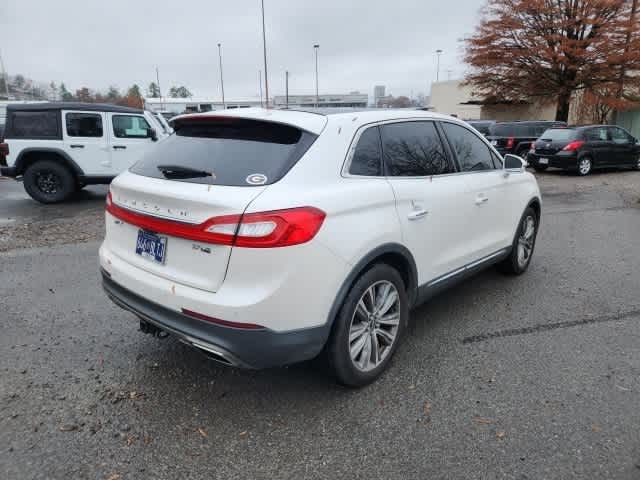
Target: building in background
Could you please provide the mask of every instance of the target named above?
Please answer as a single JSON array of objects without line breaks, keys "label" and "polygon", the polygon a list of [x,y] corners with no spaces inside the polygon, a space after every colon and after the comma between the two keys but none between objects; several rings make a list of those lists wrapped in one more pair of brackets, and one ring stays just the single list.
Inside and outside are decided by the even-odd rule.
[{"label": "building in background", "polygon": [[444,114],[455,115],[460,118],[467,119],[478,119],[483,118],[481,114],[481,106],[475,102],[482,100],[474,97],[471,86],[463,85],[461,80],[449,80],[447,81],[435,82],[431,84],[430,105],[433,111]]},{"label": "building in background", "polygon": [[259,98],[252,97],[240,98],[231,98],[226,100],[224,106],[220,98],[209,98],[203,97],[199,98],[195,97],[185,98],[158,98],[149,97],[144,99],[145,107],[158,112],[185,113],[205,112],[209,111],[226,109],[240,108],[261,107],[262,103]]},{"label": "building in background", "polygon": [[373,105],[377,107],[381,101],[385,96],[385,86],[383,85],[377,85],[375,86],[374,87],[374,101]]},{"label": "building in background", "polygon": [[[343,107],[350,108],[365,108],[368,104],[368,94],[362,94],[358,91],[345,94],[327,94],[319,95],[317,102],[319,108]],[[297,107],[310,108],[316,107],[316,95],[289,95],[288,100],[288,106],[293,108]],[[274,96],[273,105],[277,108],[287,107],[286,96]]]}]

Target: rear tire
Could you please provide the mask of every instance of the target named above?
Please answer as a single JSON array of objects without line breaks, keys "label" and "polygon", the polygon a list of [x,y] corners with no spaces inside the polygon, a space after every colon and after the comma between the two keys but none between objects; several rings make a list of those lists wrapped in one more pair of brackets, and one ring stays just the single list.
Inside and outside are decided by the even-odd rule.
[{"label": "rear tire", "polygon": [[585,176],[591,173],[593,166],[593,162],[591,158],[586,156],[579,159],[577,163],[577,173],[581,176]]},{"label": "rear tire", "polygon": [[534,250],[538,229],[539,219],[532,207],[527,207],[520,219],[516,233],[509,256],[497,265],[498,270],[506,274],[515,275],[519,275],[523,273],[528,269]]},{"label": "rear tire", "polygon": [[331,371],[339,383],[351,387],[362,387],[376,380],[387,368],[406,330],[409,315],[408,300],[403,280],[398,271],[386,264],[380,263],[373,266],[356,281],[349,291],[335,320],[332,332],[326,347],[327,359]]},{"label": "rear tire", "polygon": [[61,202],[67,199],[76,189],[76,183],[73,174],[64,166],[57,162],[49,160],[40,160],[29,166],[24,173],[23,178],[24,187],[27,193],[35,200],[41,203],[48,204]]}]

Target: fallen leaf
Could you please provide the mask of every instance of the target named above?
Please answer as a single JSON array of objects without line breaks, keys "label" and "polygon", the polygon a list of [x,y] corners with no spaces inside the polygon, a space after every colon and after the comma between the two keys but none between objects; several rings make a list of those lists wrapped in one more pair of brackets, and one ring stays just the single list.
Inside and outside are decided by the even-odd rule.
[{"label": "fallen leaf", "polygon": [[151,443],[152,440],[150,436],[149,435],[145,435],[143,438],[143,442],[147,445]]},{"label": "fallen leaf", "polygon": [[243,439],[247,437],[248,436],[248,432],[247,431],[243,431],[239,433],[239,437]]},{"label": "fallen leaf", "polygon": [[74,431],[78,429],[78,425],[74,424],[64,424],[59,427],[59,430],[65,432]]},{"label": "fallen leaf", "polygon": [[496,438],[501,439],[502,439],[506,436],[506,432],[504,431],[500,431],[496,432]]},{"label": "fallen leaf", "polygon": [[128,435],[127,438],[126,442],[128,446],[131,446],[136,441],[136,437],[133,435]]},{"label": "fallen leaf", "polygon": [[592,431],[596,433],[600,432],[602,429],[600,425],[595,424],[593,425],[592,426]]},{"label": "fallen leaf", "polygon": [[113,474],[106,479],[108,480],[119,480],[121,479],[121,475],[117,474]]},{"label": "fallen leaf", "polygon": [[427,400],[424,404],[423,411],[424,409],[424,414],[425,416],[429,416],[431,412],[431,403],[428,401]]},{"label": "fallen leaf", "polygon": [[482,417],[473,417],[472,420],[473,423],[486,425],[493,424],[495,420],[491,419]]},{"label": "fallen leaf", "polygon": [[200,434],[202,437],[206,438],[208,435],[202,428],[198,428],[197,430]]}]

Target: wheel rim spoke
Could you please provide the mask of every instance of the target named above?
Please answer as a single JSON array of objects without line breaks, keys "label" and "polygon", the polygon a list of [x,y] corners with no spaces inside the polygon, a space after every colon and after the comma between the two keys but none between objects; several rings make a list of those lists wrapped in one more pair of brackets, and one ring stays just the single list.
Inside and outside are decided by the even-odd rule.
[{"label": "wheel rim spoke", "polygon": [[378,342],[377,337],[375,334],[371,334],[373,335],[370,335],[370,340],[372,352],[372,359],[371,359],[374,365],[377,365],[380,361],[380,355]]},{"label": "wheel rim spoke", "polygon": [[367,332],[367,324],[363,322],[363,323],[357,325],[352,328],[350,332],[350,336],[349,339],[350,343],[352,343],[357,340],[363,335]]},{"label": "wheel rim spoke", "polygon": [[397,326],[399,323],[399,313],[394,313],[383,316],[378,321],[379,326],[380,325],[391,326]]},{"label": "wheel rim spoke", "polygon": [[388,331],[379,328],[375,330],[375,332],[376,336],[381,338],[384,340],[387,345],[391,345],[393,342],[395,338],[395,336],[390,334]]},{"label": "wheel rim spoke", "polygon": [[365,335],[361,335],[360,339],[357,340],[351,348],[351,351],[350,351],[352,359],[356,359],[361,353],[367,342],[367,336]]}]

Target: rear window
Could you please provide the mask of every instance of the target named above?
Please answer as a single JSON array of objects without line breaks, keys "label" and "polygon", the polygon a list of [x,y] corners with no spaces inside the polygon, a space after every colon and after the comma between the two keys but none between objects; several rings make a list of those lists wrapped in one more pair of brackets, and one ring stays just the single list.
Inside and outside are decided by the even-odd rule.
[{"label": "rear window", "polygon": [[570,141],[576,138],[576,131],[572,129],[559,129],[553,128],[547,130],[543,132],[540,138],[542,140],[562,142],[565,141]]},{"label": "rear window", "polygon": [[489,131],[492,136],[496,136],[505,137],[514,136],[515,133],[513,124],[494,124],[489,127]]},{"label": "rear window", "polygon": [[59,122],[60,112],[55,110],[45,110],[43,111],[10,111],[8,117],[10,124],[10,131],[5,132],[12,138],[51,139],[60,138],[60,133]]},{"label": "rear window", "polygon": [[292,126],[254,120],[222,117],[216,121],[203,121],[201,116],[193,119],[184,119],[174,125],[175,133],[159,144],[131,168],[131,172],[148,177],[203,184],[234,186],[251,186],[271,184],[281,179],[305,153],[318,136]]}]

